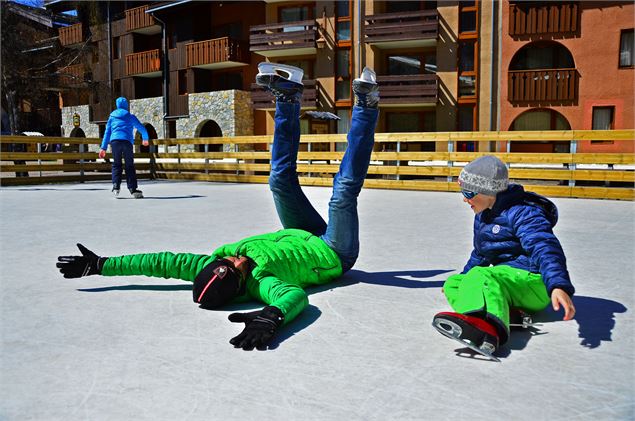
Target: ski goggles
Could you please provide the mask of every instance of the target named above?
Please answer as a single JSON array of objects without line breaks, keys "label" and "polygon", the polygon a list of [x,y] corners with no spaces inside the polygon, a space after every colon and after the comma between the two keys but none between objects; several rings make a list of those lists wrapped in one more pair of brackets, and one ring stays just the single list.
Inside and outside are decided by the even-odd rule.
[{"label": "ski goggles", "polygon": [[463,189],[461,189],[461,192],[464,197],[469,200],[473,199],[478,193],[476,192],[471,191]]}]

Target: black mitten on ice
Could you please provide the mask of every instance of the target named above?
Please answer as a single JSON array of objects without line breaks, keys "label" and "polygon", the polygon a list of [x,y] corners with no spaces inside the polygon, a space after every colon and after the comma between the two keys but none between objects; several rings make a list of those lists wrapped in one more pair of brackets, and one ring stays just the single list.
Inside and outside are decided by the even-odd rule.
[{"label": "black mitten on ice", "polygon": [[231,339],[230,342],[234,347],[246,350],[252,350],[256,348],[261,350],[265,349],[273,337],[278,327],[282,325],[284,317],[280,309],[273,306],[267,306],[261,310],[245,313],[231,313],[228,318],[232,322],[244,322],[246,326],[242,332],[237,336]]},{"label": "black mitten on ice", "polygon": [[77,278],[85,276],[100,274],[107,257],[100,257],[82,245],[78,243],[77,246],[82,254],[82,256],[59,256],[56,266],[58,268],[65,278]]}]

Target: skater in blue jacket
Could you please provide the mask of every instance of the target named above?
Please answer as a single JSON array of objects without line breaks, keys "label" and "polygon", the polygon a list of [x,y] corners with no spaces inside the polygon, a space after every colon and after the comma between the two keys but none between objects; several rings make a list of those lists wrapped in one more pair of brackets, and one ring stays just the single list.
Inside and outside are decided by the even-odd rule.
[{"label": "skater in blue jacket", "polygon": [[550,200],[531,192],[526,192],[520,184],[509,184],[507,167],[501,160],[493,156],[482,156],[465,166],[458,177],[464,202],[475,212],[473,250],[461,274],[450,276],[445,283],[443,290],[450,304],[456,313],[442,312],[435,316],[433,326],[443,334],[492,359],[497,360],[492,354],[499,346],[506,342],[509,336],[510,317],[541,310],[551,304],[554,310],[564,309],[564,320],[571,320],[576,313],[571,299],[574,289],[568,274],[564,252],[552,229],[558,220],[558,210]]},{"label": "skater in blue jacket", "polygon": [[141,133],[144,146],[148,146],[149,142],[148,132],[138,118],[129,112],[129,105],[126,97],[119,97],[116,101],[116,109],[110,115],[106,127],[99,154],[100,158],[104,159],[110,143],[113,157],[112,172],[112,182],[113,186],[112,191],[116,198],[119,194],[122,175],[122,156],[125,162],[125,167],[127,187],[134,198],[143,198],[143,194],[138,188],[134,163],[134,156],[133,148],[134,142],[133,129],[135,128]]}]

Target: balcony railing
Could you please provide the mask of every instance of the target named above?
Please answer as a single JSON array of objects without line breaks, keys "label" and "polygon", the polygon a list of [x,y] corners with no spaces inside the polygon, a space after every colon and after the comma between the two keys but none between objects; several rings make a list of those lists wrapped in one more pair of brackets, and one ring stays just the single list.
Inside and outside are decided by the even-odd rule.
[{"label": "balcony railing", "polygon": [[81,64],[72,65],[59,69],[59,76],[62,83],[69,86],[74,86],[82,84],[85,82],[85,66]]},{"label": "balcony railing", "polygon": [[202,67],[211,69],[232,67],[232,65],[243,65],[249,63],[249,55],[244,42],[226,37],[186,44],[186,62],[188,67]]},{"label": "balcony railing", "polygon": [[250,50],[265,56],[278,56],[308,54],[315,54],[316,50],[316,44],[318,24],[315,20],[300,21],[253,26],[250,27]]},{"label": "balcony railing", "polygon": [[377,83],[379,84],[380,96],[380,105],[395,105],[436,104],[438,97],[438,75],[430,74],[423,75],[403,75],[377,76]]},{"label": "balcony railing", "polygon": [[144,12],[149,9],[149,5],[145,5],[138,7],[125,10],[125,17],[126,31],[131,31],[146,32],[156,25],[157,33],[159,29],[160,30],[154,18],[149,14]]},{"label": "balcony railing", "polygon": [[[275,109],[274,98],[272,94],[256,84],[252,84],[251,86],[252,108],[257,109],[268,110]],[[319,99],[318,88],[319,84],[316,83],[316,80],[310,80],[303,80],[304,88],[301,105],[302,108],[318,108],[318,97]]]},{"label": "balcony railing", "polygon": [[545,70],[533,70],[509,71],[508,78],[508,88],[509,86],[508,98],[510,102],[571,102],[576,100],[578,96],[578,84],[579,75],[576,69],[549,69]]},{"label": "balcony railing", "polygon": [[436,40],[438,32],[438,12],[435,10],[426,10],[413,12],[393,13],[378,14],[365,17],[365,42],[374,44],[389,43],[403,43],[410,41]]},{"label": "balcony railing", "polygon": [[70,26],[59,28],[59,39],[62,46],[69,46],[81,43],[84,41],[83,24],[81,23],[70,25]]},{"label": "balcony railing", "polygon": [[546,2],[540,5],[532,4],[514,3],[510,4],[509,23],[509,34],[512,36],[518,36],[544,34],[573,33],[578,30],[579,20],[579,8],[577,3]]},{"label": "balcony railing", "polygon": [[126,55],[126,75],[130,76],[134,75],[138,75],[161,72],[161,65],[160,50],[158,49],[148,51],[130,54]]}]

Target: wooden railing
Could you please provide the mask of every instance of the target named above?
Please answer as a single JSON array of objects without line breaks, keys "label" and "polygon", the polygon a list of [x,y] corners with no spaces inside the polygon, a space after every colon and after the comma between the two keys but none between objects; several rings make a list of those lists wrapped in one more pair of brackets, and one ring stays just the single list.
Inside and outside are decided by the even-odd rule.
[{"label": "wooden railing", "polygon": [[575,101],[578,97],[578,93],[579,75],[576,69],[549,69],[545,70],[532,70],[508,71],[508,100],[512,102],[568,102]]},{"label": "wooden railing", "polygon": [[[252,107],[255,109],[274,109],[275,107],[273,95],[255,83],[251,85],[251,91]],[[304,85],[304,89],[302,97],[301,108],[318,108],[319,92],[319,84],[314,79],[307,79],[302,81]]]},{"label": "wooden railing", "polygon": [[126,55],[126,75],[130,76],[132,75],[156,72],[161,71],[161,65],[160,50],[158,49],[131,54]]},{"label": "wooden railing", "polygon": [[377,14],[365,17],[365,26],[364,30],[366,42],[370,43],[422,39],[436,39],[438,32],[438,12],[435,10],[425,10],[425,11]]},{"label": "wooden railing", "polygon": [[[489,132],[387,133],[377,133],[365,188],[447,191],[459,191],[456,179],[464,164],[484,154],[494,154],[510,165],[510,179],[525,185],[526,189],[550,196],[635,200],[635,153],[577,153],[577,144],[582,141],[597,140],[609,140],[622,143],[632,143],[635,138],[635,129],[608,131]],[[162,151],[146,154],[135,154],[136,167],[146,176],[167,179],[232,182],[266,183],[268,179],[270,152],[253,147],[273,143],[273,136],[241,136],[201,138],[151,140],[151,149]],[[77,152],[50,153],[18,152],[3,152],[0,165],[0,181],[2,185],[36,184],[110,179],[109,164],[98,162],[97,152],[81,152],[90,144],[95,151],[100,139],[23,137],[19,136],[1,136],[0,142],[4,151],[9,144],[22,143],[33,145],[45,143],[66,143],[82,148]],[[337,171],[343,152],[299,152],[298,169],[302,185],[328,186],[332,184],[332,177]],[[454,152],[458,142],[471,141],[488,145],[492,142],[503,144],[502,150],[510,150],[510,143],[537,140],[549,142],[571,142],[570,153]],[[380,152],[384,144],[403,145],[423,142],[446,143],[448,152]],[[346,135],[302,135],[301,144],[332,143],[346,143]],[[224,145],[234,152],[198,152],[200,145]],[[15,172],[29,172],[29,177],[16,177]]]},{"label": "wooden railing", "polygon": [[85,77],[85,68],[84,64],[74,64],[61,69],[58,72],[60,78],[63,83],[68,86],[74,86],[79,85],[85,82],[84,75]]},{"label": "wooden railing", "polygon": [[574,33],[578,31],[579,21],[579,7],[577,2],[543,2],[543,4],[537,5],[536,4],[510,3],[509,22],[509,34],[512,36],[519,36],[543,34]]},{"label": "wooden railing", "polygon": [[438,75],[428,74],[423,75],[405,75],[377,76],[377,81],[379,85],[381,99],[380,104],[387,104],[436,103],[438,98]]},{"label": "wooden railing", "polygon": [[259,51],[304,48],[316,48],[317,30],[318,26],[315,20],[302,21],[261,25],[250,27],[250,51]]},{"label": "wooden railing", "polygon": [[249,55],[244,42],[227,37],[226,37],[191,43],[185,45],[186,49],[186,62],[188,67],[232,61],[247,63],[249,62]]},{"label": "wooden railing", "polygon": [[81,23],[70,25],[70,26],[59,28],[59,38],[61,46],[68,46],[81,43],[84,41],[83,24]]},{"label": "wooden railing", "polygon": [[125,12],[125,17],[126,31],[134,31],[139,29],[146,28],[152,26],[156,24],[155,19],[149,14],[144,12],[150,7],[147,5],[136,7],[137,8],[127,9]]}]

